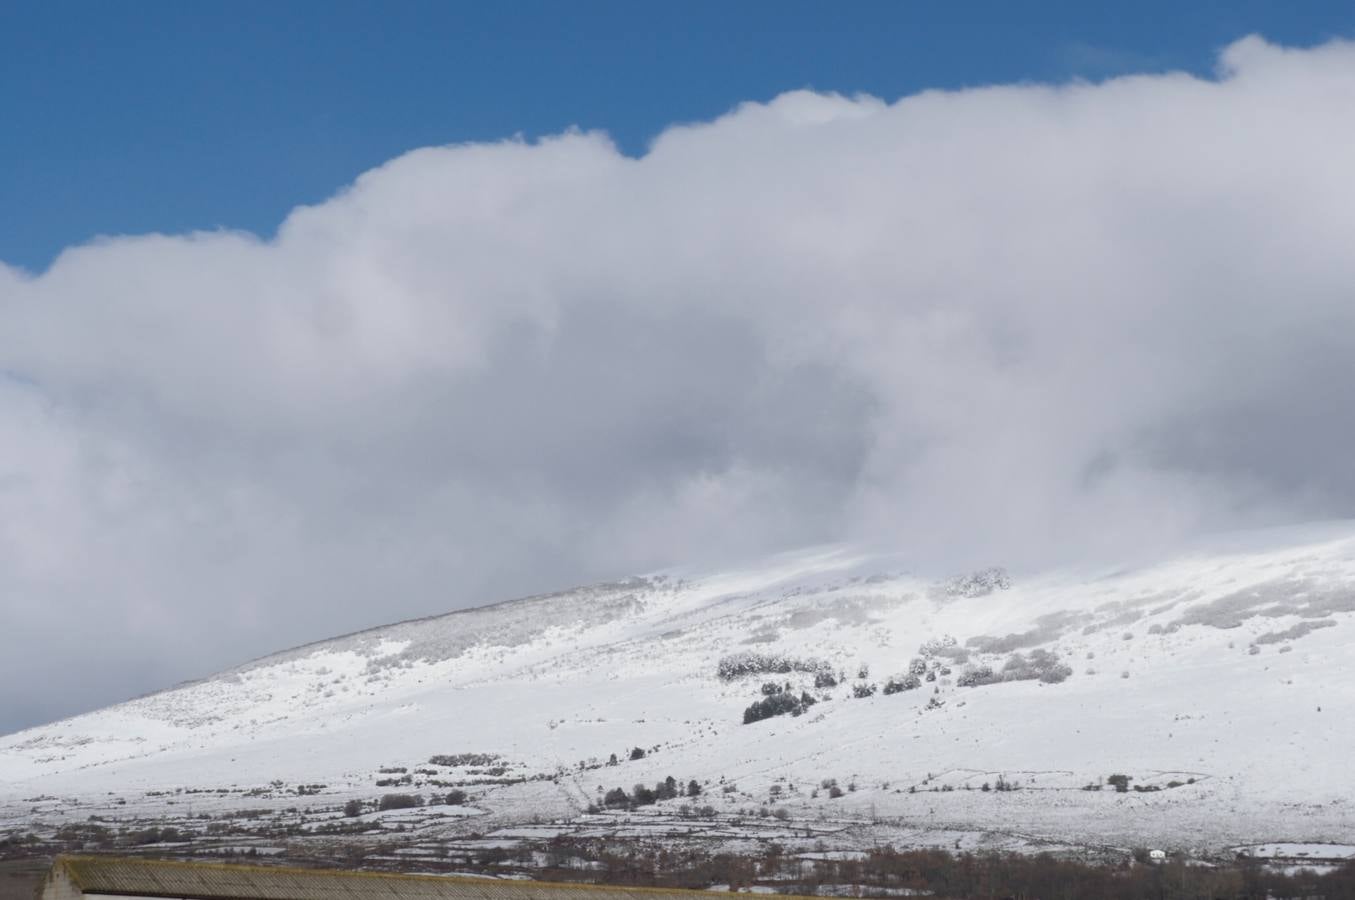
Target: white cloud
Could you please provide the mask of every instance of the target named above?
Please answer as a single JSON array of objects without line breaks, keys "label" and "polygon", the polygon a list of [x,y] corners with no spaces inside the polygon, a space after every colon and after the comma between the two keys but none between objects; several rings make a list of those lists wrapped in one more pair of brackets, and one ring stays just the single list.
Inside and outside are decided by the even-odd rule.
[{"label": "white cloud", "polygon": [[[1347,173],[1355,132],[1355,45],[1289,51],[1249,37],[1222,52],[1216,81],[1169,73],[1063,86],[1004,86],[883,101],[796,92],[660,135],[645,158],[625,159],[602,134],[569,133],[546,141],[420,149],[378,168],[326,203],[294,211],[271,242],[235,232],[115,238],[68,250],[42,275],[0,270],[0,595],[19,648],[0,661],[0,727],[109,699],[308,638],[606,575],[846,537],[914,548],[920,568],[1035,561],[1168,543],[1196,530],[1355,512],[1354,414],[1345,393],[1355,379],[1355,184]],[[89,662],[63,682],[71,657],[50,652],[55,641]],[[19,705],[31,682],[50,684],[30,708]]]}]

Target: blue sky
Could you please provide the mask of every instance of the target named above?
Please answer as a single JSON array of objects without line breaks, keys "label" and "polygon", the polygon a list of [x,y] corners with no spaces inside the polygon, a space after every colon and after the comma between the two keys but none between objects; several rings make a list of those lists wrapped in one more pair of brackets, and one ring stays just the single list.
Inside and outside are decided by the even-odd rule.
[{"label": "blue sky", "polygon": [[[1354,418],[1345,387],[1355,381],[1354,187],[1346,148],[1355,144],[1355,41],[1355,4],[1251,3],[614,3],[0,2],[0,262],[0,294],[0,625],[14,652],[0,655],[0,732],[87,709],[336,633],[671,566],[713,566],[834,541],[904,549],[936,578],[994,564],[1023,568],[1146,557],[1213,531],[1355,516]],[[609,132],[628,161],[594,132],[523,144],[458,145],[557,134],[573,126]],[[51,260],[94,236],[189,232],[194,238],[112,240]],[[301,203],[279,240],[261,243],[228,228],[268,235]]]},{"label": "blue sky", "polygon": [[0,260],[40,272],[62,248],[99,235],[228,227],[268,234],[292,206],[319,201],[363,171],[416,146],[554,133],[570,126],[605,129],[633,155],[669,122],[712,118],[742,100],[762,100],[793,88],[872,93],[890,100],[925,88],[1030,80],[1096,79],[1124,71],[1209,70],[1220,46],[1253,31],[1281,44],[1306,45],[1355,32],[1355,5],[1334,2],[924,3],[684,2],[356,3],[352,2],[78,3],[56,1],[0,7]]}]

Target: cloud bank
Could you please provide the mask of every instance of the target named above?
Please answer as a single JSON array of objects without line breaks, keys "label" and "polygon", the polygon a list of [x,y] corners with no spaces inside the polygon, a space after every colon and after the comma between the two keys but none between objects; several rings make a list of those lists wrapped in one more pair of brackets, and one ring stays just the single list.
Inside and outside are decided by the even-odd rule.
[{"label": "cloud bank", "polygon": [[884,101],[796,92],[661,134],[643,159],[623,157],[603,134],[416,150],[364,175],[325,204],[294,210],[271,241],[238,232],[115,237],[67,250],[39,276],[0,266],[0,582],[7,647],[0,657],[0,730],[38,722],[312,638],[611,575],[847,539],[889,544],[939,572],[980,561],[1025,565],[1164,546],[1203,530],[1355,514],[1355,177],[1355,44],[1292,51],[1248,37],[1222,52],[1216,77],[1128,76],[1097,84],[1001,86]]}]

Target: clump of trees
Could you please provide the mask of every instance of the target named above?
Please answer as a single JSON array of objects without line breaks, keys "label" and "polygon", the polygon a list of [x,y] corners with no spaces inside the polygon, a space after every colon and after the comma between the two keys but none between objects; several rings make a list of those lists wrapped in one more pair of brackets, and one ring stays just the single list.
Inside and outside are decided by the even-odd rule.
[{"label": "clump of trees", "polygon": [[996,671],[989,665],[971,665],[956,679],[959,686],[972,687],[1013,681],[1038,680],[1044,683],[1055,684],[1066,680],[1072,673],[1071,667],[1061,662],[1057,653],[1043,649],[1036,649],[1027,654],[1015,652],[1010,655],[1000,671]]},{"label": "clump of trees", "polygon": [[418,794],[409,794],[391,793],[381,796],[377,807],[381,811],[423,807],[425,798]]},{"label": "clump of trees", "polygon": [[961,663],[967,661],[970,655],[968,648],[961,646],[953,635],[943,635],[924,641],[919,647],[919,654],[925,659],[930,660],[943,659],[953,663]]},{"label": "clump of trees", "polygon": [[717,676],[724,681],[730,681],[746,676],[762,674],[786,674],[797,672],[817,675],[821,673],[832,673],[832,668],[826,661],[815,658],[799,658],[777,654],[768,654],[750,651],[745,651],[721,657],[717,665]]},{"label": "clump of trees", "polygon": [[[447,805],[457,806],[465,804],[469,798],[466,792],[458,789],[451,791],[445,795],[433,794],[427,799],[426,804],[421,794],[385,794],[375,803],[375,808],[380,811],[428,806]],[[343,815],[348,818],[354,818],[363,815],[367,810],[369,804],[359,799],[350,799],[343,806]]]},{"label": "clump of trees", "polygon": [[817,702],[808,692],[802,692],[796,697],[788,682],[784,685],[768,682],[763,684],[761,690],[763,697],[746,708],[743,715],[743,724],[749,724],[776,716],[789,714],[793,716],[799,716]]},{"label": "clump of trees", "polygon": [[989,567],[966,575],[953,577],[944,585],[945,593],[953,597],[976,598],[985,596],[997,590],[1008,590],[1011,586],[1010,578],[1005,569],[998,567]]},{"label": "clump of trees", "polygon": [[[92,821],[71,823],[64,825],[54,833],[53,840],[65,846],[67,850],[80,850],[91,844],[102,849],[112,846],[114,839],[112,829]],[[6,847],[5,841],[0,841],[0,852]]]},{"label": "clump of trees", "polygon": [[890,695],[904,691],[918,689],[922,683],[919,676],[910,672],[908,675],[892,677],[888,679],[883,687],[883,694]]},{"label": "clump of trees", "polygon": [[991,666],[985,665],[968,666],[958,677],[956,683],[963,687],[972,687],[1000,682]]},{"label": "clump of trees", "polygon": [[[1106,776],[1105,783],[1111,785],[1117,793],[1128,793],[1131,789],[1135,792],[1144,793],[1157,792],[1167,789],[1174,789],[1195,783],[1195,777],[1190,777],[1185,782],[1173,779],[1167,782],[1165,788],[1161,785],[1129,785],[1134,777],[1121,773],[1117,773]],[[1083,789],[1090,791],[1101,791],[1102,785],[1097,783],[1087,784]]]},{"label": "clump of trees", "polygon": [[459,753],[455,754],[443,754],[430,757],[429,764],[434,765],[452,767],[479,766],[488,766],[499,762],[501,758],[498,754],[488,753]]},{"label": "clump of trees", "polygon": [[[689,780],[685,787],[671,775],[658,782],[651,788],[641,783],[635,784],[629,794],[624,788],[616,787],[609,790],[603,795],[602,807],[609,809],[632,809],[682,797],[694,798],[702,795],[702,789],[699,783],[694,779]],[[594,806],[589,811],[596,812],[598,807]]]},{"label": "clump of trees", "polygon": [[173,827],[152,827],[145,829],[128,832],[126,838],[133,845],[143,845],[165,843],[178,843],[184,839],[184,835],[177,829]]},{"label": "clump of trees", "polygon": [[1003,792],[1007,792],[1019,790],[1019,783],[1005,780],[1005,776],[999,775],[994,783],[984,782],[981,787],[981,791],[986,792],[992,791]]}]

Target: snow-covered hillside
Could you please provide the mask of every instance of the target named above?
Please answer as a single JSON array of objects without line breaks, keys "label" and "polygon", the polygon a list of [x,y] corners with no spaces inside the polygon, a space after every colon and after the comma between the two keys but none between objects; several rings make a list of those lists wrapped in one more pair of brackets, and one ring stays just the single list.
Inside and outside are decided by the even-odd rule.
[{"label": "snow-covered hillside", "polygon": [[[993,570],[946,578],[910,573],[907,558],[828,548],[721,573],[671,572],[392,626],[298,648],[196,683],[0,739],[0,826],[43,820],[221,814],[247,807],[336,820],[343,803],[396,791],[442,794],[454,786],[471,794],[467,805],[436,807],[438,828],[481,832],[542,819],[581,829],[605,827],[604,792],[666,778],[703,787],[698,801],[682,796],[647,808],[656,816],[699,802],[713,821],[772,809],[774,823],[855,822],[860,834],[1016,833],[1070,843],[1212,847],[1285,840],[1355,842],[1355,804],[1344,763],[1355,738],[1355,525],[1342,523],[1223,539],[1178,557],[1132,568],[1039,573]],[[744,725],[745,711],[757,702],[787,712]],[[1123,793],[1106,781],[1110,775],[1129,775]]]}]

